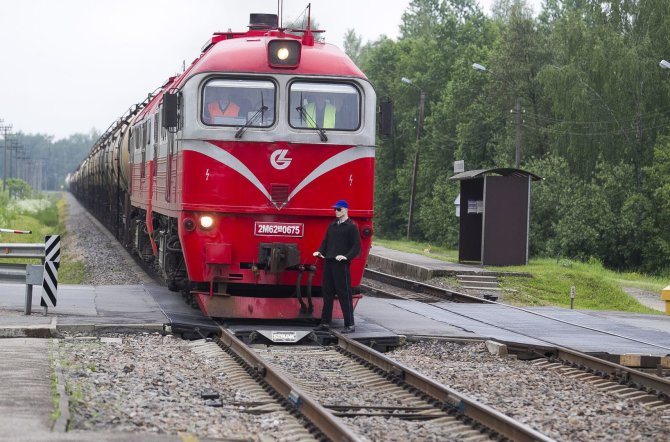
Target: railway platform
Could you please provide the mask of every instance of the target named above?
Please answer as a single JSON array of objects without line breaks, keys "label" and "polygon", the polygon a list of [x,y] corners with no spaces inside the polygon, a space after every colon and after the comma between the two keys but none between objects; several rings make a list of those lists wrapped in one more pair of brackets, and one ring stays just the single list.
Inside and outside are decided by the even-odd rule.
[{"label": "railway platform", "polygon": [[423,281],[436,277],[445,276],[452,276],[460,274],[465,275],[492,276],[520,274],[521,275],[527,275],[523,273],[494,271],[480,265],[472,263],[457,263],[440,260],[421,255],[404,252],[391,249],[381,246],[373,245],[369,254],[367,263],[368,267],[377,269],[384,272],[416,280]]}]

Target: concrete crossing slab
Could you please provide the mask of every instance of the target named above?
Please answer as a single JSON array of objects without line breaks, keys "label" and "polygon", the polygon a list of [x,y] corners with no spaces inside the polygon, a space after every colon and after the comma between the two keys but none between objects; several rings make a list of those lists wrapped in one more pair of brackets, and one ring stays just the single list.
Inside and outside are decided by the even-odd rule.
[{"label": "concrete crossing slab", "polygon": [[[500,304],[467,304],[447,303],[425,304],[412,301],[375,298],[364,298],[359,304],[357,314],[397,333],[412,335],[432,335],[445,337],[490,339],[521,344],[550,346],[554,345],[573,348],[585,352],[607,352],[613,354],[642,354],[656,356],[670,355],[670,321],[665,320],[663,328],[660,321],[654,321],[656,315],[643,315],[635,321],[609,317],[604,313],[597,314],[575,310],[546,307],[521,310]],[[644,326],[652,321],[656,322],[656,328]]]}]

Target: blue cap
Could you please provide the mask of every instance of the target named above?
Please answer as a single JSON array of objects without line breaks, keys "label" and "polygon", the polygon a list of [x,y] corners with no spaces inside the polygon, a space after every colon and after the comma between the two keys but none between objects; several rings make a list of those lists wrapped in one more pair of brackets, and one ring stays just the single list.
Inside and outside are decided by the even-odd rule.
[{"label": "blue cap", "polygon": [[331,207],[336,208],[347,208],[348,210],[348,203],[344,200],[339,200]]}]

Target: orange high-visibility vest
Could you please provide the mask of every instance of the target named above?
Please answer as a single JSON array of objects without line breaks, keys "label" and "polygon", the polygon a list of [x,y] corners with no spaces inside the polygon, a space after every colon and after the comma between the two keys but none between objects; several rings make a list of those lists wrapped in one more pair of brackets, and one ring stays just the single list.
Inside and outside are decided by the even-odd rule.
[{"label": "orange high-visibility vest", "polygon": [[211,118],[225,116],[238,116],[239,114],[240,107],[236,104],[232,102],[229,102],[225,109],[226,110],[221,110],[220,106],[218,101],[208,103],[208,110]]}]

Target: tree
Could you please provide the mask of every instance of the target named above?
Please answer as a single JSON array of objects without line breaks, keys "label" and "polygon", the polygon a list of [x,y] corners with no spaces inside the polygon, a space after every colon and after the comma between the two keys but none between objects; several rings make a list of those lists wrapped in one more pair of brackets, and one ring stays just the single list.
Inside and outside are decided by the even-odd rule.
[{"label": "tree", "polygon": [[362,37],[356,33],[354,29],[350,27],[347,31],[344,37],[343,48],[344,46],[344,51],[349,57],[352,61],[358,65],[361,60],[362,50]]},{"label": "tree", "polygon": [[[415,238],[454,244],[453,201],[457,187],[449,181],[453,160],[465,160],[467,169],[513,165],[516,127],[512,110],[517,96],[522,104],[522,167],[545,178],[542,182],[533,184],[531,219],[530,255],[559,256],[581,259],[595,258],[610,267],[660,272],[670,264],[670,234],[665,226],[670,215],[670,112],[670,75],[657,67],[660,57],[670,58],[670,3],[665,0],[546,0],[541,14],[534,18],[524,0],[498,0],[492,17],[485,17],[471,0],[413,0],[402,18],[400,39],[396,42],[384,39],[364,45],[358,63],[374,84],[379,96],[393,98],[396,121],[394,137],[380,142],[377,157],[376,229],[381,236],[399,237],[405,229],[413,153],[420,148],[421,157],[417,185]],[[415,139],[418,91],[399,82],[405,76],[428,94],[422,137],[418,144]],[[488,66],[489,74],[475,71],[470,67],[476,62]]]}]

